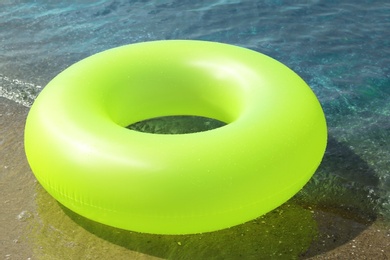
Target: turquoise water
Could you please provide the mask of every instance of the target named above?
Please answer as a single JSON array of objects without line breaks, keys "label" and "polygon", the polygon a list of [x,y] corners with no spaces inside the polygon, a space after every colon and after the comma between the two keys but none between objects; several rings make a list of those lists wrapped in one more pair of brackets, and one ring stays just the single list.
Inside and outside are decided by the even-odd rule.
[{"label": "turquoise water", "polygon": [[72,4],[64,1],[0,1],[0,95],[29,107],[43,87],[56,75],[70,65],[92,54],[120,45],[138,42],[165,39],[193,39],[223,42],[249,48],[266,54],[284,63],[302,76],[316,94],[322,105],[328,121],[329,139],[328,149],[323,162],[313,179],[297,197],[304,204],[314,203],[320,207],[331,207],[340,208],[360,217],[370,219],[381,218],[390,219],[390,18],[390,3],[386,0],[343,0],[339,1],[311,0],[307,1],[287,0],[269,0],[259,1],[241,0],[195,1],[190,0],[118,1],[76,1]]}]

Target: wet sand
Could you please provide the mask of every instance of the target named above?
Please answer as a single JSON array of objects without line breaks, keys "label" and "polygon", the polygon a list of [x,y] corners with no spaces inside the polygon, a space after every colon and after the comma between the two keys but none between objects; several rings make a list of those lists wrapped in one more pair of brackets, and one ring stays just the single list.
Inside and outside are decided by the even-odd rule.
[{"label": "wet sand", "polygon": [[373,220],[362,219],[336,206],[319,208],[314,205],[305,205],[293,199],[270,213],[253,221],[225,230],[204,234],[185,236],[165,236],[142,234],[116,229],[90,221],[68,210],[55,201],[36,181],[26,161],[23,145],[23,130],[28,108],[0,97],[0,258],[5,259],[390,259],[390,228],[377,219]]}]

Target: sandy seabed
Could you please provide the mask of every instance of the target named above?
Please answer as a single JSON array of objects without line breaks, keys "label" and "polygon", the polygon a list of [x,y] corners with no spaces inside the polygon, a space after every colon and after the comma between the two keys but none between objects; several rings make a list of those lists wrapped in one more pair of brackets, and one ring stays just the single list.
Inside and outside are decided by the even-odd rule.
[{"label": "sandy seabed", "polygon": [[29,167],[24,153],[23,140],[24,124],[29,109],[4,98],[0,98],[0,259],[7,259],[390,259],[390,227],[379,220],[369,222],[359,221],[335,209],[326,209],[304,208],[292,203],[287,203],[276,210],[258,219],[233,228],[211,233],[187,236],[163,236],[142,234],[111,228],[88,220],[64,208],[45,192],[36,180]]}]

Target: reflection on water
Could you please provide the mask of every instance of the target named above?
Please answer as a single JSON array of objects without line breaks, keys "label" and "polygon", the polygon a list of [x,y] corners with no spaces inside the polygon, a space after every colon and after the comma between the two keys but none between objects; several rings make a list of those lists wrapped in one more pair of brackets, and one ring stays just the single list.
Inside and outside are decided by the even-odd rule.
[{"label": "reflection on water", "polygon": [[141,132],[149,133],[162,134],[181,134],[201,132],[210,130],[218,128],[227,124],[223,122],[215,119],[205,117],[197,116],[167,116],[163,117],[159,117],[137,122],[126,127],[129,129]]},{"label": "reflection on water", "polygon": [[303,203],[308,203],[314,205],[318,208],[324,208],[328,210],[343,211],[349,218],[357,220],[370,222],[375,220],[378,214],[380,207],[380,200],[378,195],[373,191],[377,189],[379,183],[379,179],[369,165],[357,155],[348,147],[334,139],[334,137],[330,136],[328,142],[326,153],[320,166],[316,173],[305,187],[296,197],[300,199]]}]

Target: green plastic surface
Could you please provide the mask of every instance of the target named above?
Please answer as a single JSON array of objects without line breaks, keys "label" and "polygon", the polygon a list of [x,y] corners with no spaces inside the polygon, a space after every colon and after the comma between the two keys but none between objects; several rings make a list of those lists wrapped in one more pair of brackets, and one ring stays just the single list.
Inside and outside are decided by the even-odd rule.
[{"label": "green plastic surface", "polygon": [[[116,227],[141,232],[167,234],[184,234],[214,231],[249,221],[279,206],[300,190],[313,174],[321,162],[326,146],[327,133],[325,117],[317,98],[301,78],[281,63],[265,55],[246,49],[225,44],[199,41],[176,40],[139,43],[112,49],[89,57],[69,67],[50,82],[35,101],[28,115],[25,131],[25,147],[28,160],[34,174],[43,187],[56,199],[71,210],[92,220]],[[224,127],[204,132],[174,135],[143,133],[124,128],[139,121],[158,116],[190,115],[214,118],[227,123]]]}]

